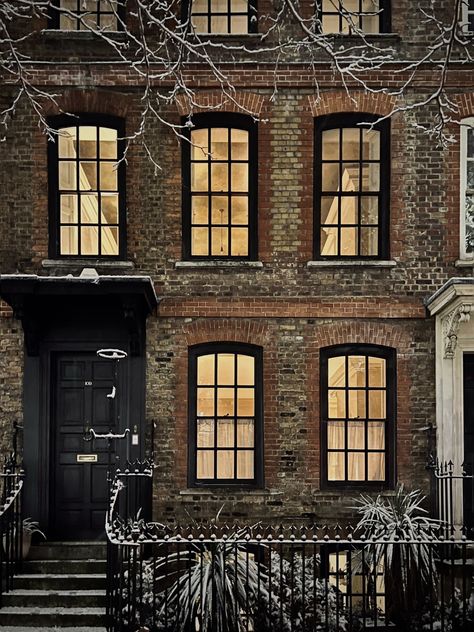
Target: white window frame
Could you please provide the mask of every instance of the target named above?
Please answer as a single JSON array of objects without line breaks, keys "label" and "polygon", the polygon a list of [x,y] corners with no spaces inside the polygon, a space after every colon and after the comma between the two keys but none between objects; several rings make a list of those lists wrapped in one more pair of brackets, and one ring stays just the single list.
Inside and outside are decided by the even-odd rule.
[{"label": "white window frame", "polygon": [[461,24],[463,31],[469,33],[473,33],[469,29],[469,15],[474,13],[474,5],[471,9],[469,6],[469,0],[462,0],[461,11]]},{"label": "white window frame", "polygon": [[466,231],[465,200],[467,188],[467,148],[468,150],[467,135],[468,129],[474,129],[474,116],[472,116],[461,120],[460,155],[460,239],[460,258],[466,260],[474,259],[474,252],[468,253],[466,251]]}]

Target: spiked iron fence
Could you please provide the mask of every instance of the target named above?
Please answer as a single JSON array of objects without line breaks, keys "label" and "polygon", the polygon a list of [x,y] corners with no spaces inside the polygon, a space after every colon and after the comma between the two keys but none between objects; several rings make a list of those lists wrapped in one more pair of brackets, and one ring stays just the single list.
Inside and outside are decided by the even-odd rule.
[{"label": "spiked iron fence", "polygon": [[13,448],[6,460],[0,476],[0,606],[1,608],[4,594],[13,589],[14,576],[18,573],[22,558],[22,524],[21,501],[24,474],[17,464],[17,435],[19,426],[15,424],[13,436]]},{"label": "spiked iron fence", "polygon": [[139,471],[119,473],[112,485],[111,505],[107,518],[108,556],[108,630],[112,632],[135,632],[140,629],[161,632],[324,632],[371,630],[433,630],[466,632],[473,629],[473,570],[474,544],[464,536],[446,538],[442,529],[434,527],[409,540],[383,536],[370,540],[349,528],[329,528],[312,526],[220,526],[216,523],[171,528],[159,523],[145,522],[140,516],[128,520],[122,512],[127,503],[128,491],[151,476],[151,466],[146,466]]}]

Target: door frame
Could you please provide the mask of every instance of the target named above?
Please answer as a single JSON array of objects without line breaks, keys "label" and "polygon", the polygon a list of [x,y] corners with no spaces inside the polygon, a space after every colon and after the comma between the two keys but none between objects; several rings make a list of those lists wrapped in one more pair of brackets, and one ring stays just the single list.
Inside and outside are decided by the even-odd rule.
[{"label": "door frame", "polygon": [[126,360],[125,379],[128,384],[128,392],[125,399],[122,417],[125,427],[137,426],[139,437],[138,446],[131,446],[131,459],[143,459],[145,452],[145,359],[144,344],[140,354],[130,354],[130,341],[125,337],[106,339],[73,340],[72,335],[70,340],[44,340],[40,343],[39,354],[35,356],[25,354],[24,380],[24,464],[26,476],[24,494],[24,515],[33,517],[38,520],[42,529],[48,534],[52,521],[50,513],[52,504],[50,485],[52,478],[52,451],[53,400],[52,395],[55,355],[63,353],[94,353],[101,347],[123,348],[129,354]]}]

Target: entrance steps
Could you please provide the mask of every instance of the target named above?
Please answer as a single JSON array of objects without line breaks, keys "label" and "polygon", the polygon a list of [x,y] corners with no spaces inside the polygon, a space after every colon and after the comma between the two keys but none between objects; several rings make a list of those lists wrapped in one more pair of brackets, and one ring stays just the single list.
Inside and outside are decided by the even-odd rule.
[{"label": "entrance steps", "polygon": [[43,632],[50,630],[65,632],[105,632],[106,576],[106,544],[101,542],[47,542],[31,548],[28,559],[23,562],[21,574],[15,578],[13,591],[3,596],[3,606],[0,610],[0,632],[32,632],[37,629]]}]

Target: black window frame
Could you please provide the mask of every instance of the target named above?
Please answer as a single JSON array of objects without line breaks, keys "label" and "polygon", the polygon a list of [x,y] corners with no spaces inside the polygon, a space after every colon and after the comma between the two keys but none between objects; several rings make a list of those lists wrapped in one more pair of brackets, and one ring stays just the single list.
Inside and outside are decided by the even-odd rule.
[{"label": "black window frame", "polygon": [[[186,125],[188,119],[183,117],[182,123],[185,128],[183,134],[185,138],[182,142],[182,197],[183,259],[187,261],[256,261],[258,256],[258,124],[251,116],[235,113],[204,113],[195,115],[192,119],[193,128]],[[248,172],[249,176],[248,191],[248,255],[231,255],[229,250],[229,255],[192,255],[191,250],[191,208],[192,202],[191,179],[191,131],[199,129],[211,129],[214,128],[238,129],[248,131],[249,139]],[[208,187],[207,194],[210,200],[212,193]],[[229,190],[226,195],[231,195],[233,191]]]},{"label": "black window frame", "polygon": [[[51,8],[51,13],[48,19],[48,28],[54,30],[60,29],[60,17],[61,13],[60,8],[60,0],[53,0]],[[117,25],[117,29],[107,29],[106,32],[111,33],[123,32],[124,28],[120,21],[125,22],[126,12],[125,4],[117,6],[116,11],[119,18]],[[76,29],[66,29],[70,32],[88,32],[88,29],[81,29],[77,28],[79,25],[79,20],[76,20]],[[99,17],[97,27],[100,28],[100,15],[104,14],[109,15],[113,13],[109,11],[100,11],[100,8],[98,14],[95,12]],[[80,14],[91,13],[87,11],[79,11]],[[79,4],[82,0],[78,0]]]},{"label": "black window frame", "polygon": [[[188,487],[217,487],[249,489],[263,488],[264,484],[263,433],[263,351],[262,347],[245,343],[231,342],[212,342],[189,347],[188,354]],[[197,390],[197,360],[200,355],[227,353],[248,355],[254,357],[255,367],[255,424],[254,447],[254,479],[197,479],[197,428],[196,424]],[[217,452],[215,444],[213,450]],[[214,383],[213,388],[217,388]]]},{"label": "black window frame", "polygon": [[[81,254],[65,255],[61,254],[60,245],[60,207],[58,139],[48,142],[48,188],[49,210],[49,257],[53,259],[68,260],[81,259],[95,261],[99,260],[106,261],[126,260],[127,250],[126,211],[126,166],[123,160],[117,165],[117,187],[119,202],[118,215],[118,225],[119,251],[117,255],[103,255],[99,253],[95,255],[87,255]],[[78,113],[73,115],[61,115],[48,118],[48,123],[53,129],[58,131],[63,128],[68,127],[93,126],[111,128],[117,131],[117,159],[124,155],[125,147],[125,119],[110,115],[87,113]]]},{"label": "black window frame", "polygon": [[[390,215],[390,169],[391,165],[390,144],[390,119],[379,120],[379,116],[366,113],[338,113],[321,116],[315,119],[314,126],[314,207],[313,256],[315,260],[337,261],[342,260],[373,260],[388,259],[390,255],[389,227]],[[375,130],[380,131],[380,189],[378,195],[379,202],[378,213],[378,251],[376,255],[351,254],[321,255],[321,200],[323,196],[333,195],[343,197],[339,192],[322,191],[322,153],[323,149],[322,140],[322,132],[334,129],[342,130],[348,128],[367,128],[372,125]],[[351,196],[360,197],[369,193],[360,190],[356,192],[350,192]],[[358,163],[361,164],[367,162],[360,155]],[[361,226],[359,209],[357,227]],[[360,230],[358,230],[358,243],[360,252]],[[338,240],[338,251],[340,247],[340,240]],[[341,228],[341,221],[336,225]]]},{"label": "black window frame", "polygon": [[[257,9],[258,0],[248,0],[248,28],[247,33],[233,33],[229,31],[223,32],[220,31],[216,32],[210,31],[203,32],[194,30],[191,25],[191,10],[193,0],[184,0],[182,3],[182,14],[181,19],[184,24],[189,18],[190,22],[189,32],[194,32],[199,36],[203,35],[222,36],[244,37],[249,34],[258,33],[258,28]],[[208,21],[208,26],[210,23],[210,19],[212,15],[223,15],[211,13],[209,10],[206,14],[198,14],[201,15],[207,15]],[[230,20],[232,15],[236,15],[229,11],[227,13],[228,27],[230,27]],[[210,5],[209,4],[210,0],[208,0],[208,10]],[[237,15],[241,15],[240,11]]]},{"label": "black window frame", "polygon": [[[375,33],[366,33],[369,37],[392,32],[391,31],[391,0],[380,0],[379,31]],[[334,15],[339,13],[339,22],[340,28],[344,19],[341,12],[334,11],[332,12],[323,12],[322,4],[322,0],[320,2],[317,8],[317,15],[320,22],[320,32],[325,35],[338,35],[346,37],[355,34],[350,32],[345,33],[340,30],[333,33],[325,33],[322,28],[322,21],[323,15]],[[359,15],[364,14],[362,11]],[[334,0],[335,4],[338,0]],[[360,3],[363,0],[359,0]]]},{"label": "black window frame", "polygon": [[[320,352],[320,433],[321,457],[321,489],[366,489],[370,490],[393,489],[396,481],[396,435],[397,413],[397,361],[396,350],[391,347],[368,344],[345,344],[322,348]],[[349,480],[328,480],[328,434],[327,430],[328,410],[328,362],[329,358],[342,356],[366,356],[383,358],[386,362],[386,415],[385,438],[385,480],[372,481],[368,480],[355,481]],[[347,455],[348,451],[346,439],[344,451],[346,464],[345,471],[347,477]],[[364,454],[368,453],[366,436]],[[344,391],[348,392],[347,383]]]}]

